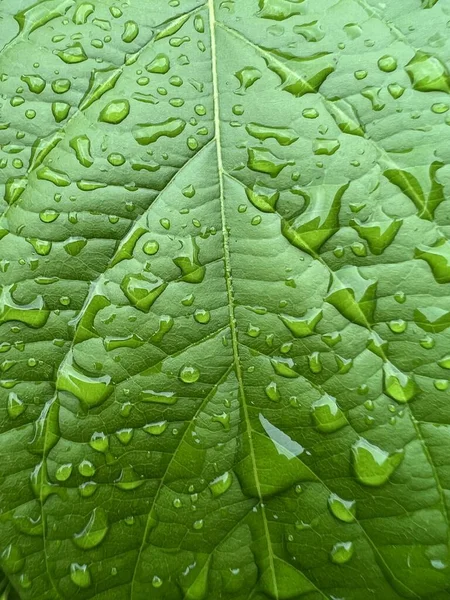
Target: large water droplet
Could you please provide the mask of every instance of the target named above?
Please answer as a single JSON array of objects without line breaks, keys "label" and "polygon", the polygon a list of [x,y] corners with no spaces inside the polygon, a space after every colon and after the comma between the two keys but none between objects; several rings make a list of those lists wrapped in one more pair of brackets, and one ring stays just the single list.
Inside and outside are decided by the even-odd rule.
[{"label": "large water droplet", "polygon": [[88,58],[82,46],[78,41],[71,46],[67,46],[65,50],[56,51],[57,56],[64,62],[68,64],[74,64],[79,63],[84,61]]},{"label": "large water droplet", "polygon": [[83,588],[87,588],[91,586],[91,575],[87,565],[85,564],[81,565],[77,563],[72,563],[70,566],[70,577],[73,583],[78,587]]},{"label": "large water droplet", "polygon": [[215,498],[219,497],[225,493],[231,486],[233,481],[233,477],[231,472],[225,472],[225,473],[216,478],[210,482],[209,487],[211,491],[212,496]]},{"label": "large water droplet", "polygon": [[25,305],[19,304],[14,300],[12,294],[15,290],[15,285],[10,286],[4,286],[0,298],[0,324],[10,321],[18,321],[32,328],[39,328],[45,325],[48,319],[50,312],[46,307],[42,296],[37,296],[35,300]]},{"label": "large water droplet", "polygon": [[173,392],[167,392],[161,391],[159,392],[151,390],[143,390],[140,395],[140,399],[144,402],[149,402],[159,404],[166,404],[171,405],[177,403],[177,398]]},{"label": "large water droplet", "polygon": [[289,217],[282,220],[282,232],[291,244],[308,253],[315,256],[325,242],[339,230],[339,214],[342,196],[348,187],[347,183],[343,186],[328,185],[324,186],[316,186],[310,190],[296,189],[292,191],[304,199],[304,203],[301,209]]},{"label": "large water droplet", "polygon": [[327,433],[334,432],[346,425],[347,421],[345,415],[339,407],[334,397],[326,394],[312,404],[311,411],[313,421],[316,427],[320,432]]},{"label": "large water droplet", "polygon": [[121,100],[114,100],[108,103],[102,110],[99,116],[99,121],[112,124],[118,124],[122,122],[129,114],[130,110],[130,105],[128,100],[123,99]]},{"label": "large water droplet", "polygon": [[22,554],[21,549],[17,546],[10,544],[5,548],[0,556],[0,562],[7,572],[15,574],[22,570],[25,564],[25,560]]},{"label": "large water droplet", "polygon": [[106,512],[102,507],[95,507],[88,522],[81,532],[76,534],[73,538],[73,541],[75,545],[84,550],[88,550],[97,546],[102,542],[106,535],[108,530],[108,524]]},{"label": "large water droplet", "polygon": [[147,71],[151,73],[166,74],[170,69],[170,60],[168,56],[161,53],[156,55],[152,62],[145,66]]},{"label": "large water droplet", "polygon": [[281,320],[296,338],[302,338],[313,334],[316,326],[320,321],[322,319],[323,313],[322,309],[316,308],[308,310],[303,317],[298,318],[285,315],[280,315]]},{"label": "large water droplet", "polygon": [[181,119],[172,117],[162,122],[152,123],[144,123],[136,125],[133,129],[133,134],[139,145],[148,145],[157,141],[161,137],[175,138],[182,133],[187,123]]},{"label": "large water droplet", "polygon": [[276,205],[280,195],[279,191],[256,182],[252,188],[246,188],[246,195],[255,207],[263,212],[276,212]]},{"label": "large water droplet", "polygon": [[376,298],[377,280],[368,280],[361,275],[356,267],[344,267],[334,275],[331,287],[328,295],[325,300],[333,305],[345,317],[352,322],[366,327],[372,323],[376,302]]},{"label": "large water droplet", "polygon": [[184,244],[183,251],[176,257],[172,260],[182,273],[181,280],[189,283],[193,283],[197,284],[202,282],[205,276],[206,271],[206,267],[200,264],[199,257],[199,248],[195,239],[192,237],[189,241]]},{"label": "large water droplet", "polygon": [[274,357],[271,361],[272,366],[276,374],[288,378],[296,378],[300,376],[294,369],[295,365],[294,360],[290,358]]},{"label": "large water droplet", "polygon": [[181,380],[185,383],[194,383],[199,380],[200,375],[200,371],[194,366],[188,365],[184,365],[180,370],[179,375]]},{"label": "large water droplet", "polygon": [[409,402],[413,398],[415,397],[420,390],[412,377],[402,372],[389,362],[383,364],[384,382],[384,387],[385,393],[398,402],[403,403]]},{"label": "large water droplet", "polygon": [[90,151],[91,145],[90,139],[84,134],[71,139],[70,146],[75,152],[76,157],[80,164],[85,167],[89,167],[93,164],[93,160]]},{"label": "large water droplet", "polygon": [[351,558],[354,552],[353,542],[349,541],[347,542],[339,542],[334,545],[331,551],[330,555],[331,561],[337,564],[344,564],[348,562]]},{"label": "large water droplet", "polygon": [[295,15],[303,15],[307,10],[302,6],[303,0],[259,0],[259,5],[260,11],[257,13],[258,17],[272,20],[281,21],[289,18]]},{"label": "large water droplet", "polygon": [[443,238],[432,246],[420,245],[415,250],[415,258],[423,260],[427,262],[437,283],[441,284],[450,283],[450,242]]},{"label": "large water droplet", "polygon": [[328,500],[328,505],[331,512],[338,520],[348,523],[355,521],[356,509],[356,505],[355,501],[348,501],[341,498],[336,494],[332,493]]},{"label": "large water droplet", "polygon": [[279,158],[268,149],[263,147],[252,147],[247,149],[248,151],[248,162],[247,164],[248,168],[256,172],[267,174],[273,178],[277,177],[284,168],[290,165],[294,165],[295,161],[288,159]]},{"label": "large water droplet", "polygon": [[421,51],[418,51],[405,68],[411,81],[413,88],[422,92],[427,92],[438,91],[450,93],[450,75],[444,63],[437,57]]},{"label": "large water droplet", "polygon": [[113,391],[113,387],[111,383],[111,378],[108,374],[101,377],[92,377],[83,373],[74,367],[69,359],[63,365],[60,371],[57,381],[57,390],[70,392],[84,404],[88,409],[99,405],[106,400]]},{"label": "large water droplet", "polygon": [[387,482],[390,477],[401,463],[404,457],[404,450],[399,450],[395,451],[391,454],[374,445],[361,437],[352,447],[352,459],[354,472],[358,480],[363,484],[369,486],[380,486]]},{"label": "large water droplet", "polygon": [[143,275],[141,274],[128,274],[123,278],[121,285],[122,290],[132,305],[144,312],[149,312],[151,307],[157,299],[167,287],[167,283],[163,282],[160,278],[150,274]]}]

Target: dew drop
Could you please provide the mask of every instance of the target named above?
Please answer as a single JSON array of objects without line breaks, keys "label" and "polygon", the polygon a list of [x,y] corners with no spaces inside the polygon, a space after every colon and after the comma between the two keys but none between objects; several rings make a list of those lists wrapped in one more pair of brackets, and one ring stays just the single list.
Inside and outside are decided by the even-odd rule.
[{"label": "dew drop", "polygon": [[332,493],[328,500],[328,505],[331,512],[338,520],[348,523],[355,521],[356,509],[356,505],[355,501],[348,501],[341,498],[336,494]]},{"label": "dew drop", "polygon": [[401,463],[404,457],[404,450],[398,450],[390,454],[364,439],[360,438],[352,447],[352,462],[354,471],[357,478],[362,484],[374,487],[382,485],[387,482],[390,477]]},{"label": "dew drop", "polygon": [[311,413],[313,421],[318,431],[325,433],[332,433],[344,427],[347,423],[345,415],[339,407],[334,397],[326,394],[313,403],[311,407]]},{"label": "dew drop", "polygon": [[200,375],[200,371],[196,367],[189,365],[185,365],[180,369],[179,376],[182,381],[189,384],[194,383],[199,379]]},{"label": "dew drop", "polygon": [[352,558],[354,551],[354,547],[352,541],[346,542],[339,542],[334,545],[331,551],[330,555],[331,561],[337,564],[344,564],[348,562]]},{"label": "dew drop", "polygon": [[70,567],[70,577],[73,583],[78,587],[83,588],[87,588],[91,586],[91,577],[90,572],[86,564],[81,565],[77,563],[72,563]]}]

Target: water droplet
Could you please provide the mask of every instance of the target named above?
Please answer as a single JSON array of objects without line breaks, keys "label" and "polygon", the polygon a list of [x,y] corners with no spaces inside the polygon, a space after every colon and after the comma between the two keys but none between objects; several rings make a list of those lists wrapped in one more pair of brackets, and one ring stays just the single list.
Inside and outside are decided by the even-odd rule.
[{"label": "water droplet", "polygon": [[144,244],[143,249],[144,253],[148,255],[153,255],[157,253],[159,249],[159,243],[155,240],[149,240]]},{"label": "water droplet", "polygon": [[78,587],[83,588],[87,588],[91,586],[91,575],[87,565],[85,564],[81,565],[77,563],[72,563],[70,566],[70,577],[73,583]]},{"label": "water droplet", "polygon": [[115,434],[121,444],[126,445],[128,445],[131,441],[133,437],[134,431],[134,430],[130,428],[125,428],[118,430]]},{"label": "water droplet", "polygon": [[204,309],[197,309],[194,314],[194,318],[198,323],[205,324],[209,323],[211,316],[210,312]]},{"label": "water droplet", "polygon": [[139,478],[132,467],[131,466],[123,468],[118,479],[114,482],[116,487],[124,491],[132,491],[142,486],[145,482],[144,478]]},{"label": "water droplet", "polygon": [[184,244],[184,251],[175,258],[172,259],[174,263],[180,270],[182,275],[180,280],[190,283],[197,284],[203,281],[206,271],[206,267],[200,264],[199,259],[199,248],[195,239],[192,236],[189,241]]},{"label": "water droplet", "polygon": [[325,155],[329,156],[335,154],[340,147],[340,142],[336,139],[316,138],[313,144],[313,151],[315,155]]},{"label": "water droplet", "polygon": [[233,477],[230,472],[226,472],[209,483],[209,487],[211,491],[213,498],[217,498],[224,494],[231,486],[233,481]]},{"label": "water droplet", "polygon": [[52,169],[49,167],[44,166],[37,171],[37,175],[38,179],[43,180],[49,181],[55,185],[59,187],[68,187],[71,183],[70,177],[66,173]]},{"label": "water droplet", "polygon": [[438,365],[442,368],[446,369],[450,369],[450,355],[447,355],[438,361]]},{"label": "water droplet", "polygon": [[107,436],[102,432],[94,432],[91,437],[89,444],[96,451],[104,453],[108,450],[109,446],[109,440]]},{"label": "water droplet", "polygon": [[356,505],[355,501],[351,501],[345,500],[341,498],[336,494],[332,493],[328,500],[328,505],[331,512],[338,520],[348,523],[354,522],[356,513]]},{"label": "water droplet", "polygon": [[450,283],[450,243],[444,237],[432,246],[421,245],[415,248],[415,258],[423,260],[428,263],[429,266],[437,283],[441,284]]},{"label": "water droplet", "polygon": [[285,315],[281,315],[279,317],[293,335],[297,338],[301,338],[309,336],[314,333],[315,328],[322,318],[323,314],[322,309],[316,308],[308,310],[303,317],[298,318]]},{"label": "water droplet", "polygon": [[442,379],[435,379],[433,383],[435,388],[439,391],[446,391],[449,387],[450,383],[448,380]]},{"label": "water droplet", "polygon": [[352,40],[359,38],[361,36],[362,32],[361,26],[357,23],[348,23],[344,25],[343,29],[347,36]]},{"label": "water droplet", "polygon": [[79,465],[78,466],[78,470],[81,475],[85,477],[92,477],[95,473],[95,469],[94,465],[88,460],[86,459],[82,461],[81,461]]},{"label": "water droplet", "polygon": [[50,312],[46,307],[42,296],[37,296],[35,300],[25,305],[19,304],[14,300],[13,295],[15,288],[15,283],[11,286],[3,286],[0,298],[0,324],[11,321],[18,321],[32,328],[39,328],[45,325],[48,319]]},{"label": "water droplet", "polygon": [[70,110],[70,105],[66,103],[62,102],[54,102],[51,107],[53,116],[56,122],[59,123],[67,118]]},{"label": "water droplet", "polygon": [[89,3],[81,3],[77,8],[74,14],[72,19],[74,23],[78,25],[85,24],[88,18],[95,10],[94,4]]},{"label": "water droplet", "polygon": [[75,152],[76,157],[80,164],[85,167],[90,167],[94,162],[91,155],[91,143],[89,138],[84,134],[71,139],[70,146]]},{"label": "water droplet", "polygon": [[66,47],[66,49],[55,52],[58,57],[64,62],[68,64],[74,64],[79,63],[84,61],[88,58],[82,46],[79,42],[77,42],[71,46]]},{"label": "water droplet", "polygon": [[296,378],[300,376],[294,369],[295,365],[294,361],[290,358],[278,358],[274,357],[276,358],[271,359],[271,363],[274,370],[277,375],[288,378]]},{"label": "water droplet", "polygon": [[239,95],[244,95],[247,89],[251,87],[254,83],[262,77],[262,73],[259,69],[252,67],[248,66],[235,73],[235,76],[238,80],[241,86],[234,92]]},{"label": "water droplet", "polygon": [[57,389],[71,393],[83,403],[88,409],[99,405],[105,401],[113,391],[113,387],[111,383],[111,379],[109,375],[105,375],[101,377],[92,377],[85,374],[74,367],[74,366],[69,358],[63,365],[60,371],[57,381]]},{"label": "water droplet", "polygon": [[449,109],[449,105],[445,103],[434,103],[431,107],[432,112],[436,114],[442,114],[446,113]]},{"label": "water droplet", "polygon": [[280,195],[278,190],[267,187],[256,182],[252,188],[246,188],[246,194],[251,203],[258,209],[268,213],[276,211],[276,204]]},{"label": "water droplet", "polygon": [[345,317],[352,322],[362,326],[366,327],[373,322],[374,309],[375,311],[377,280],[369,280],[361,276],[356,267],[345,267],[338,271],[333,280],[332,285],[326,301],[332,304]]},{"label": "water droplet", "polygon": [[230,415],[224,412],[220,414],[214,414],[211,420],[214,422],[217,422],[221,424],[225,430],[225,431],[229,431],[230,429]]},{"label": "water droplet", "polygon": [[294,33],[300,35],[308,42],[317,42],[321,41],[325,37],[325,33],[320,25],[317,20],[315,20],[310,22],[299,25],[295,25],[293,28]]},{"label": "water droplet", "polygon": [[395,319],[397,320],[392,320],[388,323],[390,330],[394,333],[400,334],[405,332],[407,328],[407,324],[404,320],[400,319]]},{"label": "water droplet", "polygon": [[282,127],[273,127],[251,122],[246,125],[246,131],[253,137],[259,140],[263,141],[271,138],[276,140],[280,146],[285,146],[290,145],[299,139],[298,134],[293,129]]},{"label": "water droplet", "polygon": [[145,123],[136,125],[133,129],[133,135],[139,145],[148,145],[157,141],[161,137],[175,138],[182,133],[187,123],[182,119],[171,117],[164,121],[155,123]]},{"label": "water droplet", "polygon": [[360,438],[352,447],[352,453],[353,469],[358,480],[363,484],[369,486],[379,486],[387,482],[390,477],[401,463],[404,456],[404,450],[398,450],[390,454],[364,439]]},{"label": "water droplet", "polygon": [[348,187],[347,183],[343,186],[328,185],[324,186],[316,186],[308,192],[301,189],[296,189],[295,194],[301,196],[304,200],[304,206],[290,217],[282,220],[282,233],[290,243],[314,256],[325,242],[339,230],[339,214],[342,196]]},{"label": "water droplet", "polygon": [[393,72],[397,67],[397,60],[392,56],[388,55],[384,55],[380,59],[379,58],[377,63],[380,70],[384,72]]},{"label": "water droplet", "polygon": [[314,119],[318,117],[319,115],[318,111],[314,108],[307,108],[302,111],[303,118],[304,117],[310,119]]},{"label": "water droplet", "polygon": [[408,64],[404,67],[409,77],[413,88],[421,92],[440,91],[450,93],[450,76],[445,64],[441,62],[439,58],[421,51],[418,51]]},{"label": "water droplet", "polygon": [[294,165],[296,161],[282,159],[273,154],[269,149],[262,147],[252,147],[247,149],[248,153],[248,162],[247,164],[248,168],[256,172],[267,174],[273,178],[277,177],[282,170],[289,165]]},{"label": "water droplet", "polygon": [[66,463],[61,465],[60,465],[56,471],[55,474],[56,479],[61,482],[65,481],[71,476],[73,468],[73,465],[70,463]]},{"label": "water droplet", "polygon": [[66,79],[58,79],[54,81],[53,81],[51,85],[53,92],[57,93],[58,94],[62,94],[66,92],[70,89],[71,85],[71,84],[70,80]]},{"label": "water droplet", "polygon": [[38,75],[32,74],[30,75],[22,75],[21,80],[27,84],[29,91],[36,94],[40,94],[46,87],[46,83],[44,79]]},{"label": "water droplet", "polygon": [[385,393],[398,402],[403,403],[408,402],[416,396],[420,390],[411,376],[405,374],[398,369],[390,362],[386,362],[383,366],[384,380],[384,385]]},{"label": "water droplet", "polygon": [[5,548],[0,556],[0,562],[7,572],[14,574],[22,570],[25,564],[25,560],[22,554],[21,549],[17,546],[10,544]]},{"label": "water droplet", "polygon": [[99,117],[99,121],[112,124],[118,124],[122,122],[129,114],[130,110],[130,105],[128,100],[124,99],[120,100],[114,100],[110,102],[104,107],[100,113]]},{"label": "water droplet", "polygon": [[149,402],[159,404],[166,404],[171,405],[176,403],[177,399],[174,394],[174,392],[158,392],[151,390],[143,390],[140,395],[141,400],[144,402]]},{"label": "water droplet", "polygon": [[18,396],[15,392],[10,392],[8,395],[7,407],[7,411],[10,418],[15,419],[19,417],[26,409],[24,403]]},{"label": "water droplet", "polygon": [[167,283],[163,282],[160,278],[150,274],[145,275],[137,274],[129,274],[124,277],[120,287],[132,305],[144,312],[149,312],[150,308],[167,287]]},{"label": "water droplet", "polygon": [[122,154],[118,153],[112,153],[108,155],[107,159],[110,164],[114,166],[122,166],[126,161],[126,159]]},{"label": "water droplet", "polygon": [[280,400],[280,394],[278,390],[276,382],[271,381],[265,388],[265,392],[268,398],[273,401],[276,402]]},{"label": "water droplet", "polygon": [[331,561],[337,564],[344,564],[348,562],[351,558],[354,552],[354,547],[352,541],[346,542],[339,542],[334,545],[331,551],[330,555]]},{"label": "water droplet", "polygon": [[382,88],[374,86],[368,86],[361,91],[361,95],[371,101],[372,110],[377,112],[381,111],[385,107],[385,103],[381,101],[379,96]]},{"label": "water droplet", "polygon": [[189,384],[194,383],[199,379],[200,375],[200,371],[196,367],[188,365],[185,365],[180,369],[179,376],[182,381]]},{"label": "water droplet", "polygon": [[124,23],[124,30],[122,34],[122,40],[126,43],[130,43],[135,40],[139,33],[139,28],[136,22],[130,20]]},{"label": "water droplet", "polygon": [[332,396],[326,394],[312,404],[311,411],[313,421],[318,431],[325,433],[332,433],[344,427],[347,423],[346,417],[338,405],[336,399]]},{"label": "water droplet", "polygon": [[88,522],[81,532],[74,535],[73,541],[76,546],[84,550],[88,550],[97,546],[102,542],[106,535],[108,530],[108,523],[106,511],[101,507],[95,507],[92,512]]},{"label": "water droplet", "polygon": [[168,426],[168,422],[166,421],[159,421],[161,422],[150,423],[145,425],[143,428],[146,433],[157,436],[160,435],[165,432]]}]

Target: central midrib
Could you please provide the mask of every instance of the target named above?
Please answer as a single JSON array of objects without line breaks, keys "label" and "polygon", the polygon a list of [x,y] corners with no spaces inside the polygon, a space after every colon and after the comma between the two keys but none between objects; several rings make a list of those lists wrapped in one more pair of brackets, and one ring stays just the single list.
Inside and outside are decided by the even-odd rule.
[{"label": "central midrib", "polygon": [[224,190],[224,172],[223,165],[221,131],[217,64],[216,31],[217,24],[215,15],[214,0],[208,0],[211,49],[213,96],[214,128],[217,154],[217,160],[222,228],[225,274],[231,336],[232,340],[233,357],[239,389],[239,394],[249,441],[249,446],[256,488],[260,504],[261,514],[268,551],[268,556],[275,597],[278,600],[279,596],[275,571],[273,552],[257,469],[252,436],[252,430],[245,395],[242,372],[240,361],[234,306],[234,294],[232,282],[231,261],[229,246],[229,234],[226,221]]}]

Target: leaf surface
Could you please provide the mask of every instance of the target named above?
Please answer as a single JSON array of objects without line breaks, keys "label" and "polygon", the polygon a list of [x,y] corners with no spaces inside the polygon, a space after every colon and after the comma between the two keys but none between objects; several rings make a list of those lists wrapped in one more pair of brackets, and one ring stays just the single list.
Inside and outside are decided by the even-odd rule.
[{"label": "leaf surface", "polygon": [[450,444],[450,217],[449,40],[447,0],[403,0],[383,5],[370,0],[187,0],[118,3],[102,0],[0,0],[0,177],[3,193],[0,232],[0,556],[2,600],[145,600],[386,600],[450,598],[449,528]]}]

